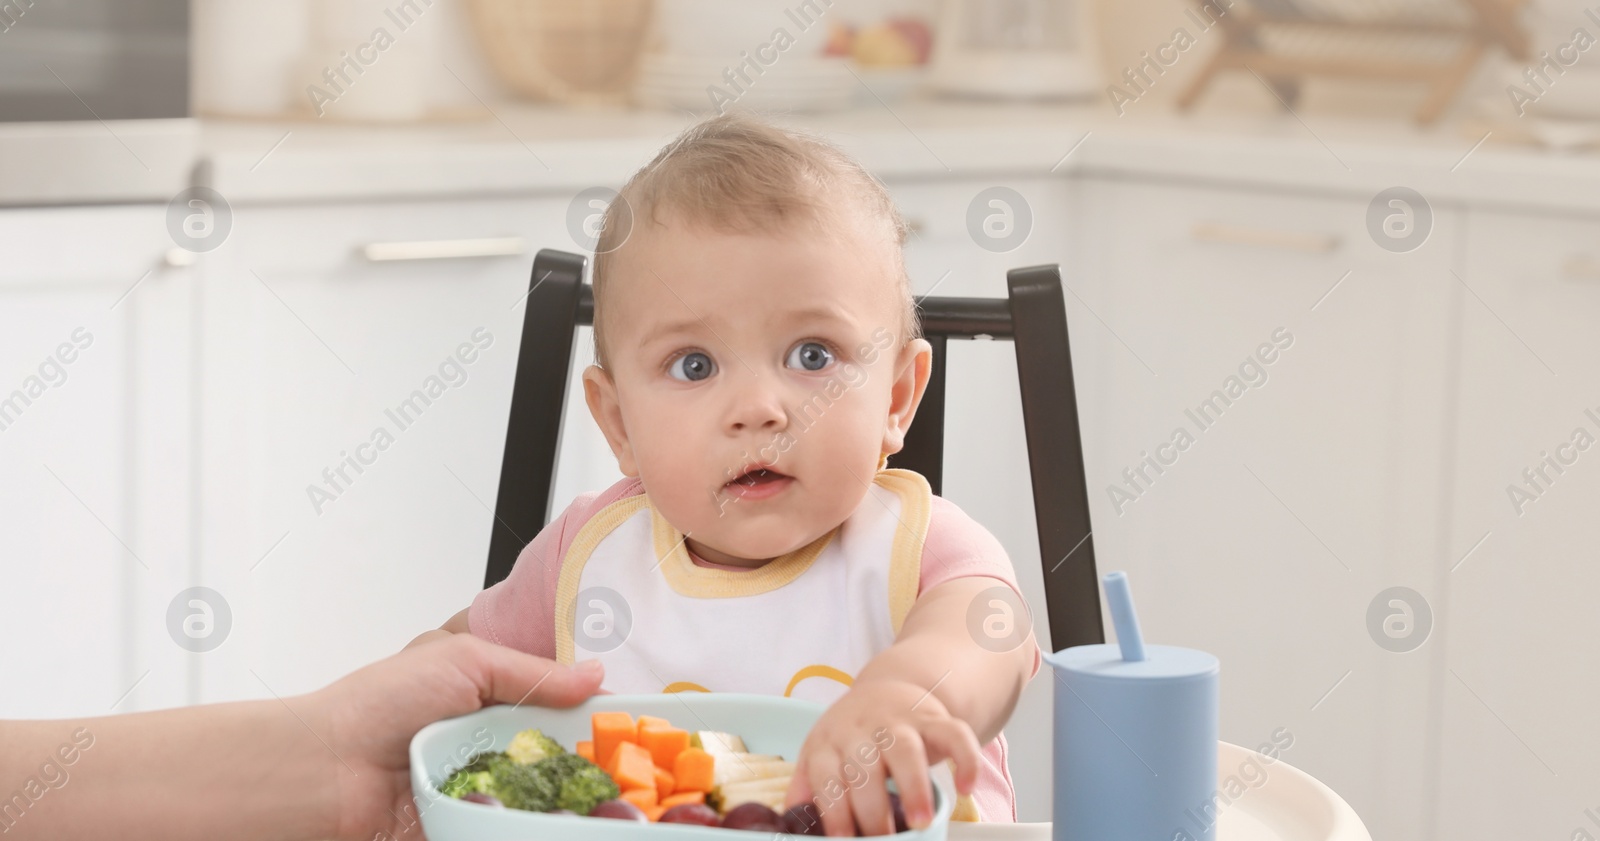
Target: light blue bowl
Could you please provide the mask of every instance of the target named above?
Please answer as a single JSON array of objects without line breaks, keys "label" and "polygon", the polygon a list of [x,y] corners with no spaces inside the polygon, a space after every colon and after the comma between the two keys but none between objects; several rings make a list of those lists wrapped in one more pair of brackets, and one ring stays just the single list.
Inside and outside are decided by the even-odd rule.
[{"label": "light blue bowl", "polygon": [[[428,725],[415,735],[409,749],[413,791],[423,828],[430,841],[685,841],[750,841],[755,833],[680,824],[644,824],[610,819],[557,815],[488,807],[439,795],[436,786],[474,754],[487,750],[503,750],[517,731],[538,728],[568,749],[591,737],[591,714],[602,710],[664,717],[683,729],[727,732],[742,736],[750,752],[796,758],[804,739],[824,708],[812,702],[749,694],[687,692],[655,695],[597,695],[577,707],[562,710],[545,708],[498,706]],[[935,816],[929,827],[892,836],[897,841],[944,841],[955,798],[953,780],[943,763],[930,770],[935,789]],[[870,779],[881,779],[887,768],[881,762],[869,769]]]}]

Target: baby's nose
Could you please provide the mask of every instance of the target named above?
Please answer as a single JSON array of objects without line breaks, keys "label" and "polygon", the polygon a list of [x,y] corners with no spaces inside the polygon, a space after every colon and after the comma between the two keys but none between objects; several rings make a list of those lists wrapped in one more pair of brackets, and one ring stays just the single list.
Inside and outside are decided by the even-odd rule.
[{"label": "baby's nose", "polygon": [[736,395],[729,416],[729,425],[732,431],[781,429],[787,423],[787,412],[777,390],[761,378],[752,377]]}]

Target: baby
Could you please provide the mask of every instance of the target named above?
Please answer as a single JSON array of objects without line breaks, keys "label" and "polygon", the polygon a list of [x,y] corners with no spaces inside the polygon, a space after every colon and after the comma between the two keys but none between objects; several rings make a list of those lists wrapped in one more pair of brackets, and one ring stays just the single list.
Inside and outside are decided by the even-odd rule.
[{"label": "baby", "polygon": [[928,764],[949,759],[967,816],[992,821],[1016,820],[1002,727],[1041,659],[1030,630],[1018,630],[1014,645],[997,647],[981,626],[998,601],[1021,606],[1013,569],[998,541],[910,470],[885,469],[887,457],[901,449],[930,375],[931,347],[922,337],[901,255],[907,229],[882,185],[834,146],[735,114],[694,125],[631,178],[607,212],[593,272],[595,363],[582,374],[587,403],[626,477],[601,493],[580,496],[525,547],[508,579],[486,590],[442,627],[571,664],[580,657],[600,660],[611,693],[746,692],[811,699],[828,705],[798,754],[786,805],[815,801],[830,836],[892,832],[885,779],[895,779],[910,826],[921,827],[933,817]]}]

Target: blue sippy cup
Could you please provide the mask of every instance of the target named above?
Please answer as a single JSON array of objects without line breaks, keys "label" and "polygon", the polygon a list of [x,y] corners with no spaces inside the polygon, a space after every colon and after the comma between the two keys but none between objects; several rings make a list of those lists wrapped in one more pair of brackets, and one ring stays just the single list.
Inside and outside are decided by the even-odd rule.
[{"label": "blue sippy cup", "polygon": [[1053,841],[1170,841],[1175,838],[1214,841],[1216,830],[1219,661],[1212,655],[1192,648],[1143,644],[1125,574],[1113,571],[1102,578],[1119,645],[1079,645],[1046,656],[1054,671],[1054,794]]}]

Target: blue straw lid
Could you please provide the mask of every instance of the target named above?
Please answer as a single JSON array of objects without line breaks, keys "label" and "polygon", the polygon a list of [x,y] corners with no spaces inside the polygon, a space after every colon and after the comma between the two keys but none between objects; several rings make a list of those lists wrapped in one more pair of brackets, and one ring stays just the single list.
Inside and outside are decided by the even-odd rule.
[{"label": "blue straw lid", "polygon": [[1203,651],[1168,645],[1145,645],[1125,573],[1116,571],[1102,577],[1107,603],[1118,643],[1075,646],[1045,656],[1046,663],[1086,680],[1184,680],[1219,673],[1219,662],[1215,656]]}]

